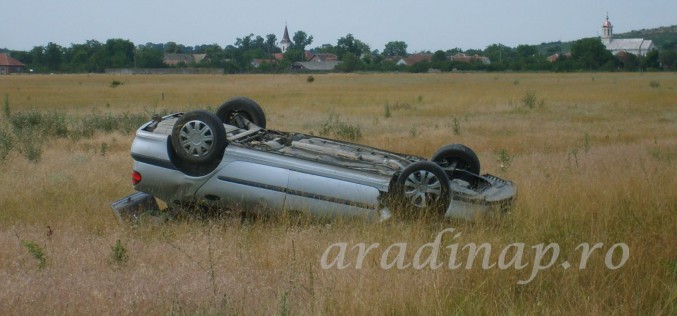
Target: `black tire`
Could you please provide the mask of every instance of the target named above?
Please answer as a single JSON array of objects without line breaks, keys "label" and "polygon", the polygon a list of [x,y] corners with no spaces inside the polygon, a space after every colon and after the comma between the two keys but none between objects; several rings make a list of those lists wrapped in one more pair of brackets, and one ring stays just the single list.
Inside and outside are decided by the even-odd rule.
[{"label": "black tire", "polygon": [[[444,215],[451,201],[449,181],[448,176],[440,166],[430,161],[420,161],[411,164],[404,169],[397,179],[395,191],[399,201],[398,206],[405,210],[426,210],[427,212],[422,214]],[[416,213],[421,214],[421,212],[413,212]]]},{"label": "black tire", "polygon": [[213,113],[202,110],[188,112],[178,119],[172,130],[171,142],[176,155],[181,161],[186,163],[200,166],[213,164],[217,158],[221,158],[227,144],[225,128],[219,119]]},{"label": "black tire", "polygon": [[[475,152],[467,146],[460,144],[450,144],[442,147],[433,154],[431,161],[441,166],[447,173],[450,179],[460,179],[470,183],[473,187],[476,183],[477,179],[474,175],[480,175],[480,162]],[[472,175],[466,174],[471,173]]]},{"label": "black tire", "polygon": [[248,120],[261,128],[266,128],[266,120],[265,115],[261,107],[254,100],[244,97],[236,97],[228,100],[219,107],[216,113],[216,115],[223,123],[239,127],[239,128],[248,129],[245,125],[243,121],[238,119],[238,115]]}]

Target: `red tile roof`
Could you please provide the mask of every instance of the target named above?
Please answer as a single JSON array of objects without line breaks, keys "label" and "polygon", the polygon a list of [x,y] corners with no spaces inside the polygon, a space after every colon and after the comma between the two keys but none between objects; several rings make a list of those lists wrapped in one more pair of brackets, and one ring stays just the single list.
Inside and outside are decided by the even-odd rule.
[{"label": "red tile roof", "polygon": [[5,54],[0,54],[0,66],[24,66],[24,64],[17,60]]}]

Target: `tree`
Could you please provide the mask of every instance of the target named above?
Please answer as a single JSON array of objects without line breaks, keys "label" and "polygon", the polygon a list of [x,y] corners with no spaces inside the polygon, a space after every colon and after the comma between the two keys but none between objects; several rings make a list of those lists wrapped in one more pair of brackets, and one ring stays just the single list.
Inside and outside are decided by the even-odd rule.
[{"label": "tree", "polygon": [[63,48],[60,46],[50,41],[45,49],[44,56],[44,63],[48,71],[56,71],[60,70],[63,59]]},{"label": "tree", "polygon": [[105,63],[105,58],[103,58],[103,54],[104,44],[101,43],[95,40],[89,40],[82,44],[72,44],[70,48],[65,49],[64,60],[65,67],[64,70],[72,72],[103,72],[106,66]]},{"label": "tree", "polygon": [[659,58],[661,64],[664,69],[668,70],[672,70],[677,69],[677,50],[673,49],[667,49],[669,50],[664,50],[660,51]]},{"label": "tree", "polygon": [[346,37],[343,37],[338,40],[336,48],[338,57],[342,60],[344,54],[350,53],[356,56],[361,56],[363,53],[371,51],[368,45],[359,40],[354,38],[352,34],[347,34]]},{"label": "tree", "polygon": [[164,52],[167,53],[184,53],[184,51],[185,47],[182,45],[180,45],[172,41],[171,41],[164,44]]},{"label": "tree", "polygon": [[126,68],[134,66],[134,57],[135,47],[133,43],[129,40],[117,39],[109,39],[104,46],[106,61],[106,66],[114,68]]},{"label": "tree", "polygon": [[652,50],[647,53],[645,57],[645,61],[647,68],[652,69],[660,69],[660,64],[659,57],[660,59],[659,52],[656,50]]},{"label": "tree", "polygon": [[342,63],[338,65],[338,67],[341,71],[346,72],[352,72],[359,69],[361,63],[359,58],[355,55],[353,53],[347,52],[343,55]]},{"label": "tree", "polygon": [[162,51],[151,47],[140,45],[135,52],[135,59],[136,67],[143,68],[163,68],[167,67],[163,59],[164,55]]},{"label": "tree", "polygon": [[606,48],[598,38],[587,38],[576,41],[572,46],[571,49],[572,58],[579,68],[589,70],[597,70],[609,66],[613,61],[613,56]]},{"label": "tree", "polygon": [[303,52],[305,51],[306,46],[310,45],[313,41],[313,36],[308,36],[305,32],[301,31],[296,31],[292,39],[294,48],[295,48]]},{"label": "tree", "polygon": [[265,44],[266,52],[269,54],[279,53],[281,51],[279,47],[277,47],[277,39],[275,34],[267,34],[266,37]]},{"label": "tree", "polygon": [[246,51],[251,50],[253,47],[252,38],[255,34],[251,33],[250,34],[241,38],[237,38],[235,44],[236,47],[243,52]]},{"label": "tree", "polygon": [[290,48],[285,52],[284,56],[285,60],[289,61],[291,63],[298,62],[302,62],[304,58],[304,52],[294,47],[295,48]]},{"label": "tree", "polygon": [[630,71],[637,70],[639,66],[639,60],[636,55],[628,53],[623,52],[618,54],[619,55],[614,56],[614,63],[616,68],[625,70]]},{"label": "tree", "polygon": [[333,45],[329,44],[322,44],[322,45],[313,49],[314,52],[317,53],[327,53],[336,54],[336,49]]},{"label": "tree", "polygon": [[517,55],[523,58],[527,58],[534,57],[537,55],[538,51],[536,47],[531,45],[518,45],[516,49]]},{"label": "tree", "polygon": [[445,68],[447,68],[447,66],[450,62],[450,59],[446,56],[445,52],[441,50],[437,50],[433,55],[431,59],[431,64],[432,68],[438,69],[441,70]]},{"label": "tree", "polygon": [[492,65],[500,65],[497,67],[504,67],[511,58],[512,54],[512,48],[499,43],[500,44],[493,44],[489,46],[483,51],[483,55],[491,60]]},{"label": "tree", "polygon": [[407,52],[407,44],[403,41],[391,41],[386,44],[384,50],[382,54],[385,56],[389,57],[400,56],[404,57],[408,55]]},{"label": "tree", "polygon": [[538,51],[536,47],[531,45],[518,45],[515,50],[516,55],[512,62],[512,69],[519,70],[536,70],[538,67],[538,62],[537,57]]}]

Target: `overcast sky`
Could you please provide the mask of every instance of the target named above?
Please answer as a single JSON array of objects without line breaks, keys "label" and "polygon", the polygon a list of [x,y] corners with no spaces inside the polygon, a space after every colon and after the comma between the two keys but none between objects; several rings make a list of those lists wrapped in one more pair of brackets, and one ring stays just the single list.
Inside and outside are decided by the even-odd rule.
[{"label": "overcast sky", "polygon": [[310,48],[326,44],[336,45],[337,40],[349,33],[374,49],[382,50],[388,41],[405,41],[409,52],[455,48],[468,49],[483,49],[492,44],[499,43],[513,47],[522,44],[536,45],[544,42],[577,40],[582,38],[599,36],[607,11],[615,33],[677,24],[677,0],[466,0],[462,1],[450,0],[347,0],[337,1],[307,0],[192,0],[121,0],[111,1],[89,0],[0,0],[2,15],[0,19],[0,47],[15,50],[29,50],[36,46],[44,46],[51,42],[67,47],[93,39],[103,42],[111,38],[127,39],[136,44],[174,42],[188,46],[204,44],[232,45],[238,37],[243,37],[251,33],[263,36],[273,33],[280,41],[286,22],[291,36],[300,29],[315,38]]}]

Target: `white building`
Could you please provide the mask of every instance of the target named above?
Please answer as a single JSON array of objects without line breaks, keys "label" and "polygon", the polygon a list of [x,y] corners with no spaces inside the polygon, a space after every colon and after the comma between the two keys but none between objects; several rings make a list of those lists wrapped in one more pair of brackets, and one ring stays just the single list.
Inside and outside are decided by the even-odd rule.
[{"label": "white building", "polygon": [[640,38],[626,39],[613,39],[613,27],[607,14],[605,22],[603,23],[601,41],[611,53],[615,55],[619,53],[624,52],[639,56],[645,56],[649,51],[657,49],[656,48],[652,41]]},{"label": "white building", "polygon": [[280,43],[279,43],[281,50],[283,54],[286,53],[292,42],[291,41],[289,37],[287,26],[285,24],[285,27],[283,37]]}]

